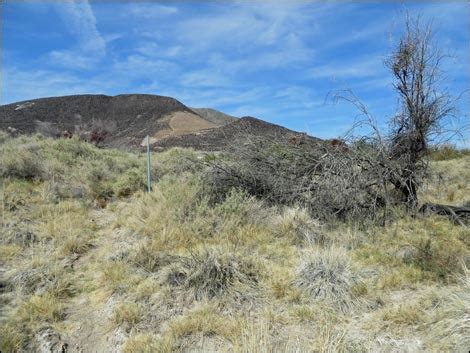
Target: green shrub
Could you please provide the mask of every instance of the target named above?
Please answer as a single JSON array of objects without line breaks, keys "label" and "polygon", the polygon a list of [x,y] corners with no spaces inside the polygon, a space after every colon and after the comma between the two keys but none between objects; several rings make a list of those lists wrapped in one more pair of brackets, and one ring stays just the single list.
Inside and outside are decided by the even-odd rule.
[{"label": "green shrub", "polygon": [[410,263],[418,267],[422,270],[434,275],[441,280],[448,280],[450,276],[463,270],[463,264],[465,253],[464,249],[455,248],[454,244],[449,242],[444,243],[437,241],[432,241],[430,237],[427,239],[418,241],[414,247],[415,249],[409,258],[404,259],[405,262]]},{"label": "green shrub", "polygon": [[124,197],[129,196],[138,190],[143,190],[145,186],[144,179],[144,174],[143,170],[139,169],[131,169],[125,173],[118,176],[116,181],[113,186],[113,190],[115,195],[120,197]]},{"label": "green shrub", "polygon": [[470,149],[459,149],[454,146],[450,145],[443,145],[443,146],[435,148],[432,149],[430,153],[431,159],[438,161],[449,160],[459,158],[470,155]]},{"label": "green shrub", "polygon": [[198,155],[194,150],[190,149],[177,148],[173,148],[162,153],[153,154],[152,167],[152,174],[155,179],[159,179],[168,174],[177,175],[185,173],[195,173],[204,169],[204,164],[198,163],[199,159],[204,157]]},{"label": "green shrub", "polygon": [[15,142],[14,142],[2,148],[1,155],[2,163],[0,167],[0,172],[3,177],[7,177],[29,179],[43,179],[45,176],[45,170],[42,158],[39,153],[39,145],[34,143],[16,146],[14,146]]},{"label": "green shrub", "polygon": [[1,130],[0,131],[0,144],[4,144],[6,142],[10,139],[10,134],[5,131]]}]

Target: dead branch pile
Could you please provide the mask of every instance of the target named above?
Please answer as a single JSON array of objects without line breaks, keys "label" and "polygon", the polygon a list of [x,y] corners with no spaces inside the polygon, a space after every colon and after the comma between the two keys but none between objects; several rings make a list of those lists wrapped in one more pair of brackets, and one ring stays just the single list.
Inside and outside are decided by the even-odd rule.
[{"label": "dead branch pile", "polygon": [[252,137],[244,140],[244,144],[234,145],[228,159],[205,162],[211,167],[207,178],[206,178],[213,201],[220,201],[233,188],[242,189],[252,195],[264,200],[270,204],[299,205],[308,209],[314,217],[321,219],[341,218],[377,218],[379,210],[387,205],[389,197],[386,184],[391,170],[380,158],[380,150],[369,144],[344,148],[343,144],[339,145],[324,141],[311,141],[301,144],[291,144],[287,141]]}]

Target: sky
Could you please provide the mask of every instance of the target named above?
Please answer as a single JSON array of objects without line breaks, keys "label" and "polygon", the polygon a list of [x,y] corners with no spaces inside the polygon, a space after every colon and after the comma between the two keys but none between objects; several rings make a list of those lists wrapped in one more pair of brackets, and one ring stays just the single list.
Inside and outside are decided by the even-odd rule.
[{"label": "sky", "polygon": [[322,138],[341,137],[351,126],[359,113],[348,103],[332,101],[331,92],[350,89],[364,104],[383,129],[398,107],[397,97],[393,90],[392,77],[383,63],[384,58],[392,51],[402,32],[405,13],[420,14],[424,21],[433,21],[436,41],[443,50],[452,56],[442,64],[447,76],[443,88],[455,95],[463,95],[457,104],[460,120],[453,123],[457,128],[467,124],[469,109],[469,3],[465,1],[404,2],[342,1],[154,1],[7,1],[1,1],[1,104],[44,97],[78,94],[102,94],[113,95],[131,93],[155,94],[174,97],[190,107],[210,107],[235,116],[253,116]]}]

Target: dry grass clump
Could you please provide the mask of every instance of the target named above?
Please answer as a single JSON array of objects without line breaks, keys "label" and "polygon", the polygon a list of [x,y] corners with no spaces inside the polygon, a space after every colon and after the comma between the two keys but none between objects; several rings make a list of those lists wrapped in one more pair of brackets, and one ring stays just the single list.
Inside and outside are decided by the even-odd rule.
[{"label": "dry grass clump", "polygon": [[341,311],[346,312],[354,308],[357,303],[353,290],[360,280],[358,274],[353,271],[350,260],[347,253],[341,249],[332,247],[328,249],[307,254],[301,265],[297,270],[296,278],[293,282],[294,285],[301,289],[312,298],[328,302],[339,308]]},{"label": "dry grass clump", "polygon": [[445,281],[449,279],[452,275],[463,271],[464,265],[464,258],[466,253],[469,254],[463,248],[455,247],[455,242],[454,244],[447,242],[444,244],[438,241],[434,241],[430,238],[417,241],[413,251],[411,252],[410,257],[403,260],[407,263],[410,263],[418,267],[425,272],[431,273],[437,277],[437,279]]},{"label": "dry grass clump", "polygon": [[[240,334],[242,322],[232,317],[220,314],[214,307],[208,304],[204,304],[196,307],[184,316],[175,318],[168,323],[168,327],[162,334],[161,338],[155,341],[156,352],[164,352],[187,351],[199,346],[201,350],[220,351],[225,347],[230,346],[230,342],[234,342]],[[204,343],[200,347],[200,341]]]},{"label": "dry grass clump", "polygon": [[169,265],[172,263],[179,261],[179,256],[173,255],[167,253],[162,251],[160,247],[158,242],[148,242],[148,241],[137,247],[134,251],[129,254],[128,260],[135,265],[143,269],[148,272],[155,273],[164,267]]},{"label": "dry grass clump", "polygon": [[470,164],[470,156],[467,155],[461,158],[431,162],[433,172],[429,177],[426,183],[422,186],[420,198],[424,202],[428,202],[449,204],[458,206],[470,201],[470,170],[468,167]]},{"label": "dry grass clump", "polygon": [[48,293],[32,296],[29,300],[21,304],[19,307],[16,316],[23,322],[29,322],[40,326],[46,323],[50,323],[57,322],[63,319],[64,311],[63,305],[59,299]]},{"label": "dry grass clump", "polygon": [[17,291],[23,295],[39,294],[47,292],[54,294],[57,297],[68,297],[72,295],[74,291],[73,286],[67,276],[65,269],[57,264],[49,263],[43,263],[42,265],[35,267],[28,267],[22,270],[17,271],[7,282],[8,286]]},{"label": "dry grass clump", "polygon": [[431,317],[425,328],[430,334],[431,344],[435,343],[434,339],[438,336],[441,349],[452,351],[467,351],[470,347],[470,302],[469,298],[470,288],[470,274],[468,271],[466,275],[461,277],[459,281],[460,286],[455,288],[450,294],[444,293],[441,304],[436,311]]},{"label": "dry grass clump", "polygon": [[311,218],[311,217],[306,209],[297,207],[289,208],[291,207],[286,207],[276,220],[276,232],[282,237],[291,237],[294,244],[297,245],[316,245],[325,246],[328,242],[325,232],[319,222]]},{"label": "dry grass clump", "polygon": [[26,344],[28,339],[27,332],[19,326],[10,323],[8,324],[0,325],[0,332],[2,333],[0,336],[0,350],[3,352],[21,352],[23,348]]},{"label": "dry grass clump", "polygon": [[122,302],[114,309],[113,316],[112,320],[115,325],[120,326],[124,325],[128,327],[132,327],[139,323],[142,319],[143,314],[141,306],[133,302]]},{"label": "dry grass clump", "polygon": [[259,273],[259,268],[250,259],[242,258],[240,255],[228,253],[215,248],[207,248],[200,251],[193,252],[187,257],[181,257],[177,264],[172,265],[165,269],[162,273],[165,282],[173,286],[179,286],[190,292],[192,297],[196,300],[210,299],[227,294],[238,286],[254,287],[258,281]]},{"label": "dry grass clump", "polygon": [[206,156],[199,152],[189,149],[180,148],[176,147],[162,153],[155,154],[155,155],[152,161],[152,174],[157,180],[167,175],[180,176],[184,174],[194,174],[204,170],[204,165],[198,162],[205,159],[210,158],[211,155]]},{"label": "dry grass clump", "polygon": [[136,334],[128,338],[121,349],[125,353],[132,353],[136,352],[143,353],[151,353],[158,352],[157,341],[155,335],[147,333]]},{"label": "dry grass clump", "polygon": [[0,175],[4,177],[30,179],[42,179],[45,175],[45,169],[41,159],[40,146],[35,143],[28,143],[17,146],[13,144],[8,143],[1,145],[0,152],[2,163],[0,166]]}]

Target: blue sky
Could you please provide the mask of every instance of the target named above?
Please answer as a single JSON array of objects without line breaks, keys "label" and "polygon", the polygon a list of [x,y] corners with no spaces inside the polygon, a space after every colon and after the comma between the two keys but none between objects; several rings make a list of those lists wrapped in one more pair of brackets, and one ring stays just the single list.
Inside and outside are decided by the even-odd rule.
[{"label": "blue sky", "polygon": [[363,101],[382,125],[396,111],[397,105],[390,76],[382,62],[400,35],[405,11],[412,14],[421,13],[425,20],[433,19],[439,45],[454,56],[445,63],[448,89],[455,94],[464,93],[459,103],[461,125],[468,121],[469,51],[469,4],[465,1],[418,2],[324,1],[195,1],[137,2],[125,1],[46,1],[24,2],[2,1],[2,104],[41,97],[75,94],[97,94],[146,93],[172,96],[189,106],[214,108],[236,116],[250,115],[319,137],[334,137],[342,135],[351,125],[357,112],[346,104],[334,104],[324,99],[331,90],[350,89]]}]

